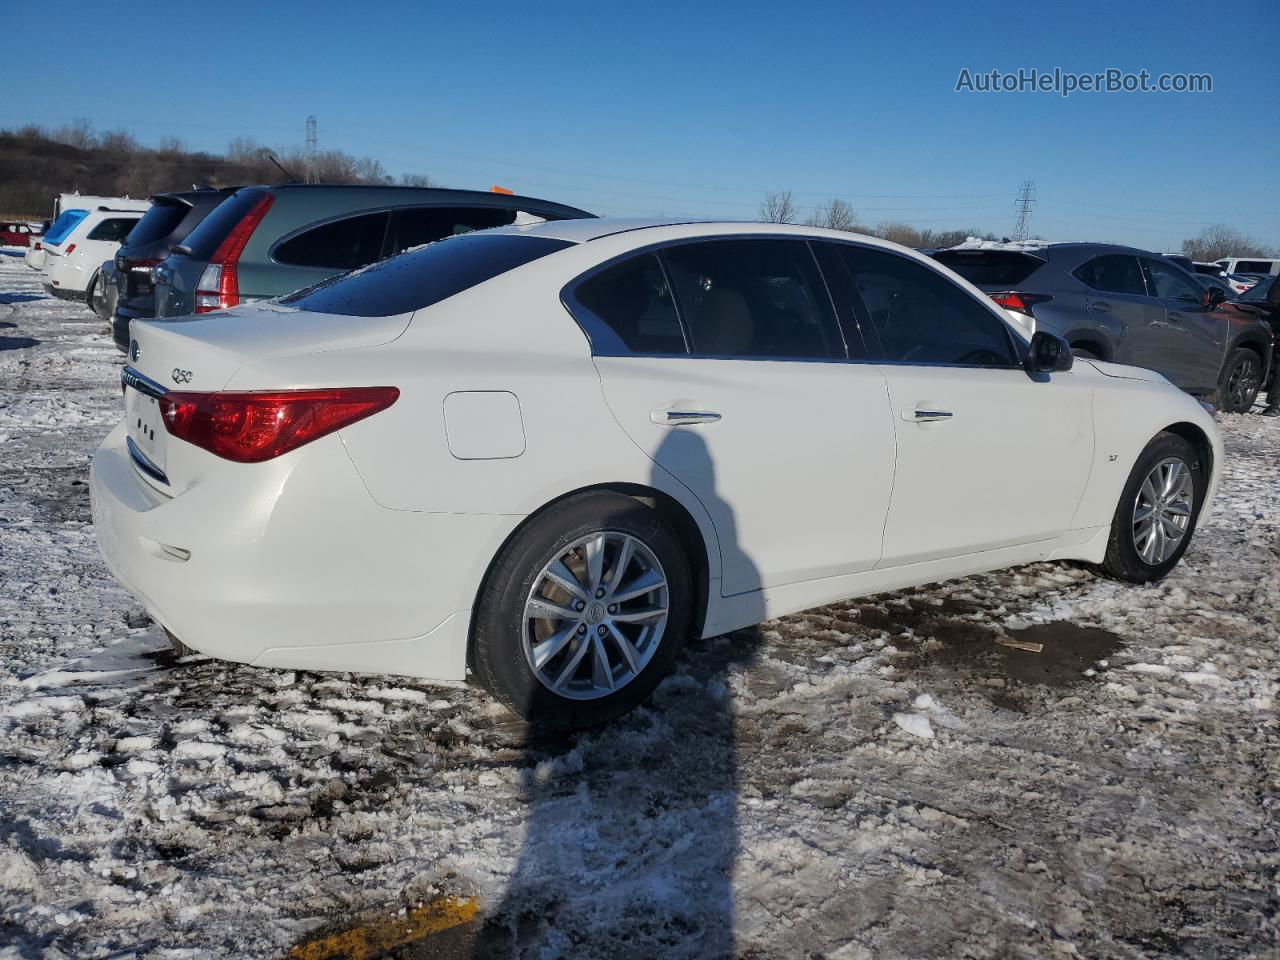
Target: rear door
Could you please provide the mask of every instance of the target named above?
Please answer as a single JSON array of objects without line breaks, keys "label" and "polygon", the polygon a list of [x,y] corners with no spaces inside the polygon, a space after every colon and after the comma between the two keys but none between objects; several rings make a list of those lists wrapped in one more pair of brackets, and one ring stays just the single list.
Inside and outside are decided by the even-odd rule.
[{"label": "rear door", "polygon": [[1114,361],[1154,369],[1168,376],[1169,348],[1163,308],[1149,294],[1141,264],[1136,256],[1125,254],[1107,254],[1091,258],[1074,270],[1072,274],[1090,289],[1085,298],[1086,310],[1091,323],[1106,330],[1115,348]]},{"label": "rear door", "polygon": [[1192,390],[1207,390],[1215,387],[1225,359],[1228,323],[1225,314],[1206,305],[1204,290],[1189,276],[1172,264],[1153,258],[1141,258],[1148,285],[1164,312],[1165,325],[1163,334],[1169,358],[1170,379],[1181,388]]},{"label": "rear door", "polygon": [[1066,532],[1085,488],[1093,456],[1092,396],[1089,387],[1071,372],[1028,376],[1015,336],[990,304],[976,299],[933,268],[891,251],[841,243],[840,250],[862,319],[861,325],[880,345],[881,370],[887,383],[896,438],[896,464],[891,501],[884,529],[882,566],[896,566],[1051,540]]},{"label": "rear door", "polygon": [[607,402],[620,425],[655,464],[688,487],[711,515],[720,542],[723,596],[869,569],[880,559],[880,540],[892,482],[894,442],[883,377],[874,365],[848,362],[842,334],[811,251],[805,240],[737,237],[678,244],[629,257],[587,277],[574,288],[569,301],[589,334]]}]

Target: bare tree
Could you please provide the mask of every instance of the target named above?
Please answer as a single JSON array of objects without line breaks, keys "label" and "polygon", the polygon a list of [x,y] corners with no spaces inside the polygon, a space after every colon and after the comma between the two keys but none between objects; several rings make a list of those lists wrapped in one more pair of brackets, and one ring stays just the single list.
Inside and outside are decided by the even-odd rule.
[{"label": "bare tree", "polygon": [[1209,262],[1226,257],[1266,257],[1267,252],[1264,246],[1259,242],[1236,229],[1224,224],[1217,224],[1205,228],[1195,237],[1185,240],[1182,247],[1182,252],[1193,260]]},{"label": "bare tree", "polygon": [[895,221],[881,221],[874,230],[875,235],[890,241],[911,247],[925,246],[925,239],[920,230],[907,223]]},{"label": "bare tree", "polygon": [[186,148],[183,140],[175,136],[161,136],[156,149],[159,154],[167,156],[176,156],[186,152]]},{"label": "bare tree", "polygon": [[399,181],[401,185],[415,187],[429,187],[434,185],[434,181],[427,174],[409,173],[402,173]]},{"label": "bare tree", "polygon": [[134,156],[139,150],[139,144],[132,134],[123,130],[116,130],[103,133],[98,140],[98,148],[109,154],[122,157]]},{"label": "bare tree", "polygon": [[796,221],[799,212],[792,195],[791,191],[782,191],[767,193],[759,209],[759,219],[764,222],[779,223],[791,223]]},{"label": "bare tree", "polygon": [[96,138],[93,133],[92,123],[86,118],[80,117],[73,120],[70,124],[62,126],[53,132],[51,139],[82,150],[88,150],[96,145]]},{"label": "bare tree", "polygon": [[814,212],[806,221],[807,225],[845,231],[857,231],[862,229],[858,224],[855,210],[850,204],[840,198],[833,198],[824,204],[820,204],[815,208]]}]

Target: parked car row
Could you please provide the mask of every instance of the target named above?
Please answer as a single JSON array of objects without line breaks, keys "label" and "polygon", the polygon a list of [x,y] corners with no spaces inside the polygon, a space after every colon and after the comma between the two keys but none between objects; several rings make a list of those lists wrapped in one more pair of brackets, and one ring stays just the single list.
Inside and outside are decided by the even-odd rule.
[{"label": "parked car row", "polygon": [[1146,251],[1109,244],[1051,243],[1028,249],[973,248],[957,247],[935,253],[933,257],[988,293],[996,302],[1027,317],[1034,330],[1048,330],[1066,339],[1076,356],[1142,366],[1157,371],[1189,393],[1212,398],[1221,409],[1240,413],[1251,409],[1272,365],[1273,338],[1271,329],[1252,313],[1227,303],[1228,293],[1214,284],[1207,288],[1191,273],[1168,258]]},{"label": "parked car row", "polygon": [[114,256],[115,251],[150,206],[150,201],[125,198],[81,197],[77,195],[62,195],[57,215],[43,235],[39,246],[30,246],[25,256],[25,263],[42,272],[42,283],[47,292],[63,299],[93,302],[102,281],[101,270],[104,261]]},{"label": "parked car row", "polygon": [[0,246],[29,247],[35,242],[39,242],[43,231],[40,225],[25,221],[0,221]]}]

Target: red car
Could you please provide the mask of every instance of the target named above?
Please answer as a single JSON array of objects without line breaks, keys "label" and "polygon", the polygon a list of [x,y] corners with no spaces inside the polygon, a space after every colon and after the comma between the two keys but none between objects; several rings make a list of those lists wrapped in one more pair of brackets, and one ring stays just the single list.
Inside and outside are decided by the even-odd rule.
[{"label": "red car", "polygon": [[26,222],[8,222],[0,221],[0,245],[25,247],[29,246],[33,238],[38,239],[41,235],[36,228]]}]

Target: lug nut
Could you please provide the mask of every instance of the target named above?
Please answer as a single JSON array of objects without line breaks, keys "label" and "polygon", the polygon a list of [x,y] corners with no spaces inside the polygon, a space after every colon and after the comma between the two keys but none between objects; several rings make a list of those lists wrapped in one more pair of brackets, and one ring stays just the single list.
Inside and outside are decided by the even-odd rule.
[{"label": "lug nut", "polygon": [[586,632],[587,628],[585,624],[580,624],[577,632],[581,634]]},{"label": "lug nut", "polygon": [[611,604],[608,608],[608,614],[612,615],[616,614],[618,608],[616,604]]},{"label": "lug nut", "polygon": [[602,637],[607,634],[607,629],[604,625],[598,626],[598,634]]},{"label": "lug nut", "polygon": [[604,597],[605,593],[604,588],[597,590],[595,595],[597,599]]},{"label": "lug nut", "polygon": [[579,600],[575,604],[575,609],[580,612],[585,608],[585,603]]}]

